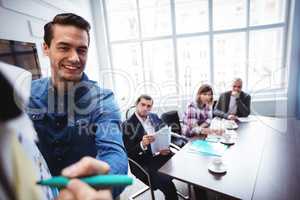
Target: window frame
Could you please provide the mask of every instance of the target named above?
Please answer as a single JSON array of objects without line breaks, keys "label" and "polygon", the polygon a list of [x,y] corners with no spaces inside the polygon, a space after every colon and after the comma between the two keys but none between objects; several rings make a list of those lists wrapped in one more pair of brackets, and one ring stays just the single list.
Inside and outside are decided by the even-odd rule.
[{"label": "window frame", "polygon": [[[108,15],[106,7],[106,0],[102,0],[102,7],[104,14],[104,28],[105,30],[108,49],[108,55],[111,68],[114,70],[111,45],[115,44],[128,43],[134,42],[139,43],[141,51],[141,61],[143,80],[145,80],[146,75],[144,64],[145,66],[143,42],[148,41],[152,41],[164,39],[171,39],[173,44],[175,80],[176,84],[179,85],[179,67],[177,53],[178,55],[177,38],[186,38],[207,35],[209,38],[209,50],[210,54],[209,71],[209,77],[208,84],[215,85],[214,72],[214,36],[220,34],[243,32],[246,34],[245,57],[249,61],[250,31],[267,30],[277,28],[282,28],[283,30],[282,48],[281,52],[282,58],[281,66],[285,69],[281,73],[281,83],[279,88],[275,88],[258,91],[259,95],[269,97],[271,92],[278,93],[279,90],[283,96],[286,96],[288,84],[287,83],[287,75],[288,71],[287,62],[288,37],[289,27],[289,23],[291,4],[290,0],[285,0],[285,15],[282,22],[278,23],[260,25],[250,26],[250,14],[251,0],[244,0],[246,4],[246,26],[243,28],[238,28],[219,30],[213,30],[213,0],[208,0],[208,18],[209,29],[205,32],[183,33],[177,34],[176,29],[176,13],[175,0],[170,0],[171,18],[171,35],[165,36],[150,37],[144,38],[142,37],[140,8],[139,4],[139,0],[136,0],[137,10],[136,9],[138,20],[138,38],[134,39],[110,41],[108,19]],[[246,61],[245,69],[246,76],[244,81],[243,89],[248,92],[249,63]],[[114,88],[116,84],[116,79],[112,77]],[[179,94],[179,88],[175,87],[178,95],[182,96],[184,94]]]}]

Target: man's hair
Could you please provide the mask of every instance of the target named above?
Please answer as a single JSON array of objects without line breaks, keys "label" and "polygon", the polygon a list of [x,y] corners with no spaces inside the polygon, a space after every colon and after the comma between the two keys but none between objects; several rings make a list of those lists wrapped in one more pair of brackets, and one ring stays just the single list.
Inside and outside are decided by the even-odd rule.
[{"label": "man's hair", "polygon": [[142,100],[140,99],[144,99],[152,101],[152,106],[154,102],[153,101],[152,97],[148,95],[144,94],[140,96],[139,96],[135,103],[135,105],[139,105],[137,104]]},{"label": "man's hair", "polygon": [[88,44],[90,41],[90,37],[89,32],[91,27],[90,26],[89,22],[87,21],[83,18],[75,14],[71,13],[63,13],[55,16],[52,21],[48,22],[44,27],[44,41],[49,47],[51,43],[51,41],[53,38],[53,27],[55,24],[64,25],[69,25],[74,26],[80,29],[82,29],[86,31],[88,35]]},{"label": "man's hair", "polygon": [[239,82],[243,84],[243,82],[241,78],[235,77],[237,78],[234,78],[232,83]]}]

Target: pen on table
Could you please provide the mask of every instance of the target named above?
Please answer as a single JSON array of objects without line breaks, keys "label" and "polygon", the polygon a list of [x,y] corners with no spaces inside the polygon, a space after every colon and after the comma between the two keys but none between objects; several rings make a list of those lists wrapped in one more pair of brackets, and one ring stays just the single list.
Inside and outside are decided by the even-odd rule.
[{"label": "pen on table", "polygon": [[[126,175],[95,175],[97,176],[92,176],[80,178],[78,179],[93,187],[109,186],[130,185],[133,183],[133,178]],[[68,178],[63,176],[57,176],[49,179],[41,180],[37,182],[37,184],[45,186],[61,188],[66,187],[71,179]]]}]

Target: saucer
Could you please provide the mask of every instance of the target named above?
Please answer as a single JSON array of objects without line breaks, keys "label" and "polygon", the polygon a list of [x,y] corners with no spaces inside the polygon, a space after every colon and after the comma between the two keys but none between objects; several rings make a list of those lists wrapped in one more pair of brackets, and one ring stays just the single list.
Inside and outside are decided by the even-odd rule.
[{"label": "saucer", "polygon": [[239,126],[237,124],[234,124],[226,126],[226,129],[230,130],[234,130],[238,129]]},{"label": "saucer", "polygon": [[208,170],[214,173],[225,173],[227,170],[227,168],[225,164],[223,164],[218,168],[214,167],[216,166],[214,165],[211,163],[210,165],[209,163]]},{"label": "saucer", "polygon": [[219,141],[223,144],[230,145],[236,144],[235,143],[235,139],[232,139],[231,137],[231,139],[227,141],[223,138]]},{"label": "saucer", "polygon": [[229,120],[230,121],[226,121],[225,124],[225,128],[229,130],[233,130],[238,129],[239,126],[238,125],[236,122]]}]

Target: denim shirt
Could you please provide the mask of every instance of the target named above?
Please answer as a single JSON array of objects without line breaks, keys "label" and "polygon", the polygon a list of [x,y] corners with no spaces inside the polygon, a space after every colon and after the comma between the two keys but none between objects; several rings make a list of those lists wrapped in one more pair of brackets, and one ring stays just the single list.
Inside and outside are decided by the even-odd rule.
[{"label": "denim shirt", "polygon": [[[113,93],[109,90],[98,87],[94,81],[89,80],[84,73],[81,81],[65,93],[59,94],[53,86],[50,78],[45,78],[33,81],[32,84],[30,101],[27,109],[27,113],[33,122],[39,138],[38,146],[47,163],[52,175],[60,175],[62,169],[79,160],[84,156],[90,156],[106,162],[110,165],[110,174],[127,174],[128,166],[128,162],[127,155],[124,148],[120,126],[121,121],[119,109],[114,98]],[[113,188],[113,196],[115,197],[121,192],[123,188]]]}]

